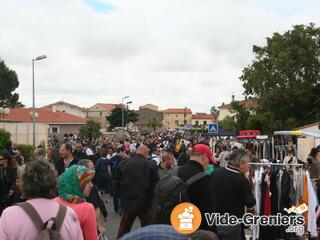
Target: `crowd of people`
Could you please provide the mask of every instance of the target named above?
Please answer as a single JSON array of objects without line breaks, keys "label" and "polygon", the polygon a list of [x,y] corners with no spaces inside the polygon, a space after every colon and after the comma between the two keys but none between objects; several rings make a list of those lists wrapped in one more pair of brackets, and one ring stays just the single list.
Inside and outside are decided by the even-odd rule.
[{"label": "crowd of people", "polygon": [[[9,143],[0,156],[0,239],[35,239],[44,232],[43,226],[65,239],[79,239],[94,240],[107,235],[106,222],[108,215],[102,195],[106,194],[105,201],[113,200],[114,211],[122,217],[118,229],[117,239],[175,239],[215,239],[228,240],[245,239],[245,230],[242,224],[231,226],[210,226],[205,219],[204,213],[228,213],[240,218],[247,212],[253,212],[256,203],[248,175],[250,162],[255,161],[250,150],[221,144],[214,146],[216,151],[213,155],[208,138],[190,135],[186,136],[174,131],[162,131],[160,132],[151,132],[138,136],[131,136],[122,140],[103,138],[94,140],[82,139],[72,135],[66,137],[63,143],[59,144],[57,140],[50,141],[48,151],[43,145],[36,148],[31,161],[16,163],[20,153]],[[170,213],[177,204],[186,201],[191,202],[199,208],[203,220],[198,231],[190,235],[182,235],[173,230],[170,224]],[[313,178],[320,178],[320,148],[314,148],[304,162],[309,168]],[[290,151],[284,162],[299,162]],[[130,231],[136,218],[140,220],[141,228]]]}]

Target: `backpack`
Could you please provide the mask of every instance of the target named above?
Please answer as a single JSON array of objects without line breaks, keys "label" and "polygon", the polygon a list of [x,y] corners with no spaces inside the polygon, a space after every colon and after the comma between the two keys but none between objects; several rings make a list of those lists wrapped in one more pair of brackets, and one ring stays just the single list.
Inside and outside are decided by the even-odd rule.
[{"label": "backpack", "polygon": [[[37,212],[31,204],[27,202],[23,202],[25,203],[16,204],[19,206],[23,209],[32,221],[34,224],[39,233],[37,237],[37,240],[64,240],[59,232],[63,223],[66,214],[67,208],[67,207],[60,205],[59,204],[59,209],[56,217],[53,217],[48,220],[44,223],[41,219],[41,218]],[[47,228],[49,222],[53,222],[52,226],[49,228]]]},{"label": "backpack", "polygon": [[178,168],[166,175],[161,179],[160,179],[156,186],[152,210],[153,208],[153,218],[154,224],[171,224],[170,218],[172,210],[180,203],[189,201],[188,188],[194,183],[207,176],[204,172],[201,172],[196,174],[190,178],[185,182],[180,178],[178,176]]}]

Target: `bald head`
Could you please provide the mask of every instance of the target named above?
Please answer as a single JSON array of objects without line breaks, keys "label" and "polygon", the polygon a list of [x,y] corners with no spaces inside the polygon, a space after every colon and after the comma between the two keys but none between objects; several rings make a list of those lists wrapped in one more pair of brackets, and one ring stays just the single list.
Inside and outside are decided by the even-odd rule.
[{"label": "bald head", "polygon": [[144,145],[143,145],[138,148],[136,153],[142,155],[146,158],[148,157],[150,149],[146,146]]}]

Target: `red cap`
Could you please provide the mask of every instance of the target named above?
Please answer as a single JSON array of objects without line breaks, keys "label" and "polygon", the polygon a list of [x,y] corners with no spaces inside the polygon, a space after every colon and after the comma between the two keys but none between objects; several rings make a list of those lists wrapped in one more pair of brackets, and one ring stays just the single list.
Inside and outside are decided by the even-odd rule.
[{"label": "red cap", "polygon": [[196,144],[193,148],[193,152],[197,152],[199,153],[206,154],[212,163],[217,164],[217,163],[214,158],[211,151],[210,147],[206,146],[208,145],[202,144]]}]

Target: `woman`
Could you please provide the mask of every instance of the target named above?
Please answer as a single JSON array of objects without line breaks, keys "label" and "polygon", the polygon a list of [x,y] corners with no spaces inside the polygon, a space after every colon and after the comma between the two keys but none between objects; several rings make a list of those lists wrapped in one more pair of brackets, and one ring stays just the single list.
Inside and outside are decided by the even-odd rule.
[{"label": "woman", "polygon": [[66,170],[59,178],[57,185],[59,196],[53,200],[61,204],[69,207],[73,209],[77,215],[79,220],[83,235],[85,240],[94,240],[98,239],[97,228],[97,224],[96,219],[95,210],[92,204],[87,202],[86,196],[88,197],[93,186],[91,181],[94,175],[94,171],[92,171],[86,167],[78,165],[73,165]]},{"label": "woman", "polygon": [[17,173],[16,169],[12,166],[12,159],[10,154],[6,149],[0,156],[0,216],[5,207],[7,207],[11,205],[13,197],[15,190],[16,179]]},{"label": "woman", "polygon": [[55,217],[56,218],[61,209],[67,210],[62,222],[57,221],[55,226],[60,225],[57,230],[63,239],[74,240],[82,240],[83,238],[79,222],[75,213],[72,209],[61,207],[59,204],[52,200],[56,194],[57,173],[53,165],[45,161],[39,160],[33,160],[26,164],[26,166],[21,177],[22,182],[21,189],[24,198],[29,200],[21,205],[15,205],[4,210],[0,220],[0,240],[7,240],[16,239],[31,240],[38,239],[39,235],[39,232],[44,224],[40,226],[37,225],[35,217],[31,217],[25,211],[22,206],[28,206],[39,215],[43,223],[50,221],[51,223]]},{"label": "woman", "polygon": [[[101,235],[106,235],[105,221],[107,217],[107,212],[102,199],[100,197],[97,189],[95,184],[91,190],[90,194],[87,198],[87,201],[93,205],[95,209],[96,217],[97,224],[99,233],[103,234]],[[87,159],[83,159],[79,161],[78,165],[81,165],[86,167],[93,171],[94,171],[94,165],[92,161]]]}]

